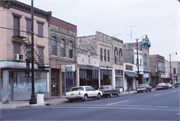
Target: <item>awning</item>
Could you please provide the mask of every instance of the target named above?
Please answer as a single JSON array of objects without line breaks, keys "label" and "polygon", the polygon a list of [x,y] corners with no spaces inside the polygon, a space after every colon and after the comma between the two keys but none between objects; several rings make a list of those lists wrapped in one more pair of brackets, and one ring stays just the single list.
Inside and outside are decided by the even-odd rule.
[{"label": "awning", "polygon": [[138,77],[138,75],[134,72],[125,72],[126,76],[131,77]]}]

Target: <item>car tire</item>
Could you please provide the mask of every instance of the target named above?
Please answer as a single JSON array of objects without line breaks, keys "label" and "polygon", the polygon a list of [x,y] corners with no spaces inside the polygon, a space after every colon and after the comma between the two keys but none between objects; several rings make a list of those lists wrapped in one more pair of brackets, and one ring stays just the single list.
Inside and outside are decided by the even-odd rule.
[{"label": "car tire", "polygon": [[99,99],[101,98],[101,95],[99,93],[96,98]]},{"label": "car tire", "polygon": [[110,96],[111,99],[112,97],[112,93],[111,92],[109,96]]},{"label": "car tire", "polygon": [[88,100],[88,96],[86,95],[84,95],[83,101],[87,101]]},{"label": "car tire", "polygon": [[146,92],[148,93],[149,91],[147,88]]},{"label": "car tire", "polygon": [[73,102],[74,100],[73,99],[69,99],[69,102]]},{"label": "car tire", "polygon": [[136,92],[139,93],[139,91]]},{"label": "car tire", "polygon": [[120,96],[120,92],[118,92],[117,95],[118,98]]}]

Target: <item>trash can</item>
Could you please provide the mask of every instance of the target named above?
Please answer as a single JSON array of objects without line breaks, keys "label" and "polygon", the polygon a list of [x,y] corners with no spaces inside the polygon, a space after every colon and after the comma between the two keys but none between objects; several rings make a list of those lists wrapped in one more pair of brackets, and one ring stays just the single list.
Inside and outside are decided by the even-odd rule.
[{"label": "trash can", "polygon": [[37,104],[42,103],[44,103],[44,92],[41,90],[39,90],[37,96]]}]

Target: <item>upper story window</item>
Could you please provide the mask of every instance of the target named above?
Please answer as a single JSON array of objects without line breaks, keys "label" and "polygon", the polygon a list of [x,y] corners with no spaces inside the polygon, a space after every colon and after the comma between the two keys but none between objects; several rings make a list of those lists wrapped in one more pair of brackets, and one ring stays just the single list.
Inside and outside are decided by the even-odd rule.
[{"label": "upper story window", "polygon": [[115,48],[114,53],[115,64],[116,62],[117,64],[117,57],[118,53],[117,48]]},{"label": "upper story window", "polygon": [[37,21],[38,27],[38,33],[39,37],[43,37],[43,28],[44,22]]},{"label": "upper story window", "polygon": [[26,20],[26,30],[28,35],[32,34],[31,33],[31,19],[26,17],[25,16]]},{"label": "upper story window", "polygon": [[13,13],[12,12],[13,18],[13,25],[14,33],[13,31],[14,35],[15,36],[20,36],[20,18],[23,16]]},{"label": "upper story window", "polygon": [[63,57],[67,56],[65,54],[65,40],[63,38],[61,41],[61,56]]},{"label": "upper story window", "polygon": [[14,54],[21,54],[20,51],[20,50],[22,43],[20,42],[13,42],[14,52]]},{"label": "upper story window", "polygon": [[52,55],[57,55],[57,46],[56,37],[53,36],[52,39]]},{"label": "upper story window", "polygon": [[120,48],[119,53],[119,63],[122,64],[122,50]]},{"label": "upper story window", "polygon": [[73,58],[73,42],[71,40],[69,43],[69,58]]},{"label": "upper story window", "polygon": [[108,49],[108,62],[110,62],[110,54]]},{"label": "upper story window", "polygon": [[173,68],[173,73],[176,74],[176,68]]},{"label": "upper story window", "polygon": [[102,47],[100,50],[100,60],[103,61],[102,54]]},{"label": "upper story window", "polygon": [[106,61],[106,50],[104,50],[104,61]]},{"label": "upper story window", "polygon": [[144,66],[147,66],[147,56],[148,55],[144,54]]}]

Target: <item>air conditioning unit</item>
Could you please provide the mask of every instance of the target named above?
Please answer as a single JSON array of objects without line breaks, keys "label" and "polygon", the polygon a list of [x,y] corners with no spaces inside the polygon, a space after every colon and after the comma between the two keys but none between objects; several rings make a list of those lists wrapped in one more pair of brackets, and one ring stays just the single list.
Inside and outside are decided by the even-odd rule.
[{"label": "air conditioning unit", "polygon": [[23,61],[24,59],[22,54],[14,54],[14,60],[19,61]]}]

